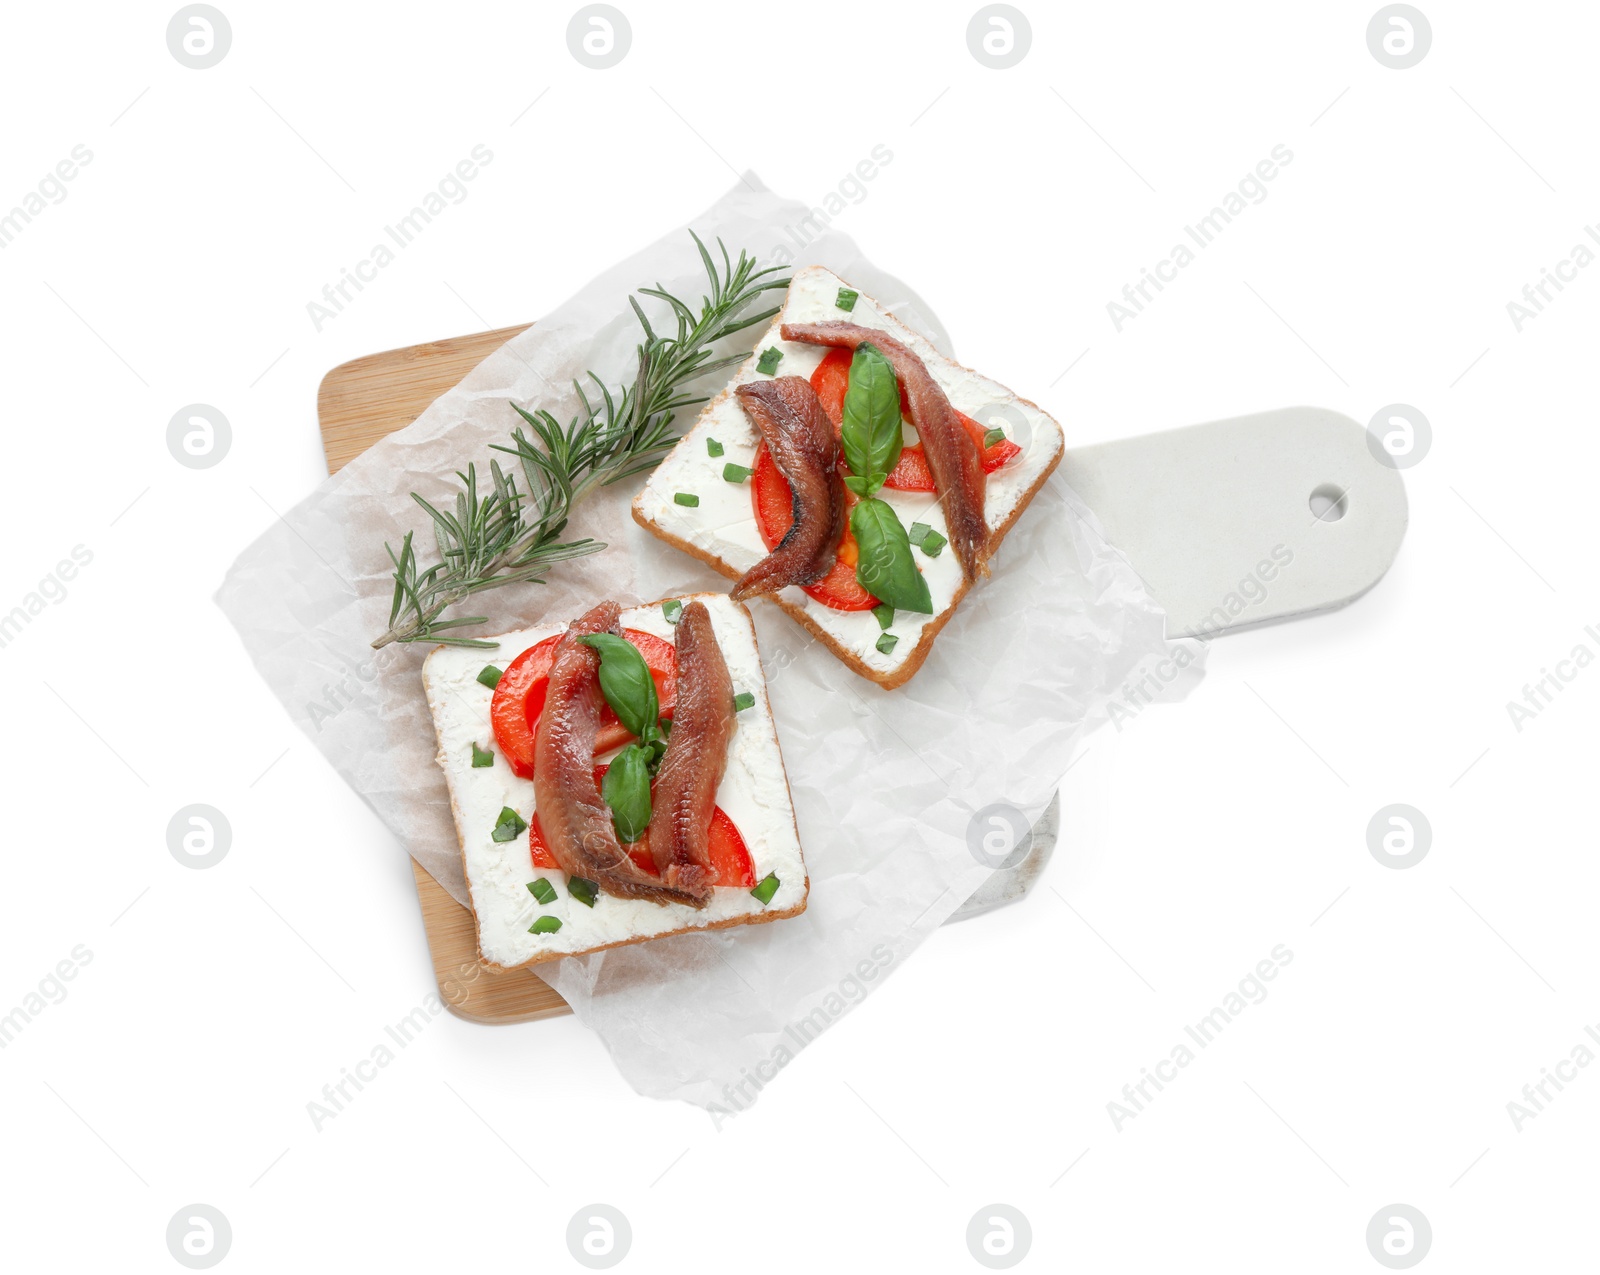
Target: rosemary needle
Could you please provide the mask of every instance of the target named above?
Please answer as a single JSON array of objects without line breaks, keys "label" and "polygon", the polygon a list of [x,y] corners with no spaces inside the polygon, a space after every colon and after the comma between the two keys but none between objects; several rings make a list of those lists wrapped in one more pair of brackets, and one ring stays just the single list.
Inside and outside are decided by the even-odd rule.
[{"label": "rosemary needle", "polygon": [[699,313],[658,286],[637,291],[666,302],[676,323],[675,335],[658,335],[635,298],[628,299],[643,330],[633,383],[614,391],[590,371],[594,397],[578,381],[573,384],[583,409],[565,426],[547,411],[510,404],[525,424],[512,430],[511,444],[491,446],[519,462],[522,480],[490,459],[490,486],[481,491],[475,464],[461,474],[453,505],[442,509],[412,493],[433,524],[438,561],[422,566],[410,531],[398,550],[385,545],[393,566],[394,591],[388,630],[372,642],[372,647],[422,641],[489,649],[497,643],[460,635],[456,630],[488,622],[485,616],[443,618],[447,610],[475,594],[512,583],[543,583],[550,566],[606,548],[599,541],[560,539],[574,506],[597,487],[613,484],[653,468],[679,437],[670,427],[678,410],[706,401],[685,391],[687,383],[742,360],[744,353],[713,357],[712,348],[725,337],[772,318],[777,307],[743,318],[740,313],[762,292],[788,287],[788,278],[771,278],[781,267],[756,268],[756,261],[742,250],[735,264],[719,239],[721,270],[699,238],[691,231],[709,280],[710,295],[702,298]]}]

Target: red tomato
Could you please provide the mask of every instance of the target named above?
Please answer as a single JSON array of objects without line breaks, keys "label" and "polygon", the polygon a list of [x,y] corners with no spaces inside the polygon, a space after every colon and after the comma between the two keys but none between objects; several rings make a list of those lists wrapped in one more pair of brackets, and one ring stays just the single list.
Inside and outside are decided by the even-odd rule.
[{"label": "red tomato", "polygon": [[[491,720],[495,738],[509,766],[517,776],[530,779],[535,775],[534,738],[548,688],[548,677],[555,649],[562,635],[558,634],[544,640],[519,655],[505,669],[495,689],[491,707]],[[671,717],[675,698],[676,666],[675,649],[670,642],[641,631],[626,628],[622,635],[641,652],[655,682],[661,716]],[[634,738],[618,720],[608,704],[603,709],[594,751],[601,754]]]},{"label": "red tomato", "polygon": [[[792,491],[765,446],[761,445],[757,451],[751,482],[752,502],[759,533],[769,551],[777,546],[794,522]],[[870,610],[880,602],[859,584],[855,572],[859,550],[847,523],[839,548],[837,560],[828,575],[814,585],[802,586],[808,595],[825,605],[841,611]],[[846,499],[852,505],[855,499],[847,491]]]},{"label": "red tomato", "polygon": [[[754,888],[757,882],[752,861],[742,838],[731,818],[719,807],[715,807],[709,832],[709,853],[716,886]],[[655,863],[645,840],[630,847],[630,856],[637,865],[652,875],[656,874]]]},{"label": "red tomato", "polygon": [[[719,807],[715,807],[710,828],[709,849],[711,864],[716,874],[714,884],[719,887],[735,887],[752,888],[757,884],[752,861],[741,835],[730,817]],[[559,864],[544,842],[536,811],[530,823],[529,838],[532,863],[535,869],[560,870]],[[657,875],[646,837],[628,847],[629,854],[636,865],[652,875]],[[608,767],[603,765],[596,768],[595,777],[598,785]]]},{"label": "red tomato", "polygon": [[[813,374],[811,381],[825,412],[838,430],[841,426],[844,397],[848,388],[852,352],[842,347],[830,350]],[[932,492],[936,488],[922,445],[918,443],[905,447],[899,460],[885,480],[885,487],[898,490]],[[958,411],[962,425],[983,452],[983,467],[986,473],[993,473],[1022,450],[1014,443],[1005,438],[984,450],[985,427]],[[903,384],[901,390],[901,408],[903,416],[909,418],[909,407]]]}]

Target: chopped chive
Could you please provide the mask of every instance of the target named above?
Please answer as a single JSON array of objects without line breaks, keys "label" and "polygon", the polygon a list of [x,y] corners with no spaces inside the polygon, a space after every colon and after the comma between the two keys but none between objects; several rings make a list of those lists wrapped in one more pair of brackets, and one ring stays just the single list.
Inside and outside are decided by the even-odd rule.
[{"label": "chopped chive", "polygon": [[725,465],[723,471],[724,480],[733,483],[741,483],[747,480],[752,474],[753,470],[747,467],[729,462]]},{"label": "chopped chive", "polygon": [[734,703],[736,712],[741,711],[753,707],[755,700],[753,693],[747,692],[739,692],[735,697]]},{"label": "chopped chive", "polygon": [[598,886],[596,882],[580,877],[574,876],[567,879],[568,890],[571,897],[590,908],[594,908],[598,893]]},{"label": "chopped chive", "polygon": [[914,521],[908,532],[909,542],[921,548],[925,555],[931,558],[937,556],[947,542],[946,538],[927,524]]},{"label": "chopped chive", "polygon": [[859,296],[859,291],[841,287],[838,291],[836,302],[836,307],[847,312],[852,311]]},{"label": "chopped chive", "polygon": [[708,437],[706,441],[708,455],[713,458],[724,456],[724,447],[717,439]]},{"label": "chopped chive", "polygon": [[770,347],[762,352],[757,364],[757,371],[766,375],[772,375],[775,371],[783,356],[782,352],[774,347]]},{"label": "chopped chive", "polygon": [[553,902],[557,897],[557,892],[546,877],[541,877],[527,884],[527,888],[540,904],[547,905]]},{"label": "chopped chive", "polygon": [[676,624],[680,621],[683,608],[682,602],[676,599],[670,599],[662,604],[662,610],[664,617],[669,623]]},{"label": "chopped chive", "polygon": [[485,768],[492,767],[494,763],[494,754],[491,750],[481,749],[474,740],[471,745],[472,751],[472,760],[471,764],[473,768]]},{"label": "chopped chive", "polygon": [[764,905],[768,904],[776,893],[780,885],[780,881],[775,873],[769,873],[750,893]]},{"label": "chopped chive", "polygon": [[675,503],[681,506],[688,507],[698,507],[700,502],[698,495],[683,492],[679,492],[674,494],[673,498]]},{"label": "chopped chive", "polygon": [[492,690],[496,688],[504,672],[499,668],[492,665],[486,665],[475,678],[479,683]]},{"label": "chopped chive", "polygon": [[875,645],[879,652],[887,655],[891,653],[897,644],[898,636],[885,632],[880,635]]},{"label": "chopped chive", "polygon": [[504,806],[491,834],[493,841],[501,843],[512,841],[528,829],[528,825],[514,809]]},{"label": "chopped chive", "polygon": [[562,929],[562,921],[557,917],[550,915],[542,915],[534,923],[527,932],[535,934],[553,933]]},{"label": "chopped chive", "polygon": [[1005,441],[1006,437],[1004,430],[999,427],[992,427],[984,433],[983,444],[985,449],[991,448],[1001,442]]},{"label": "chopped chive", "polygon": [[882,630],[886,630],[893,624],[895,612],[893,606],[886,604],[881,604],[871,610]]}]

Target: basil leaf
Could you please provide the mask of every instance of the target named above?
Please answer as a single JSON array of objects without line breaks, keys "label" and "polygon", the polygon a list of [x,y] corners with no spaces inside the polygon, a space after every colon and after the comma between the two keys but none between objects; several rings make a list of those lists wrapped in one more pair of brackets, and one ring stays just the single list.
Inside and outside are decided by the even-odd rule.
[{"label": "basil leaf", "polygon": [[907,533],[891,506],[879,499],[864,499],[851,512],[851,528],[859,548],[856,576],[860,584],[882,602],[899,610],[932,614],[933,608],[927,583],[913,561]]},{"label": "basil leaf", "polygon": [[635,736],[647,739],[654,734],[659,712],[656,688],[643,656],[629,641],[614,634],[602,633],[582,636],[579,640],[598,651],[601,658],[599,681],[604,697],[623,725]]},{"label": "basil leaf", "polygon": [[841,439],[845,457],[854,477],[866,480],[865,489],[857,483],[849,484],[859,495],[870,496],[879,488],[900,457],[903,447],[899,389],[892,366],[876,347],[865,342],[858,346],[852,359],[848,386],[843,405]]},{"label": "basil leaf", "polygon": [[649,760],[651,753],[650,745],[628,744],[611,762],[602,780],[601,794],[612,811],[613,824],[620,840],[625,843],[637,841],[649,825],[651,812]]}]

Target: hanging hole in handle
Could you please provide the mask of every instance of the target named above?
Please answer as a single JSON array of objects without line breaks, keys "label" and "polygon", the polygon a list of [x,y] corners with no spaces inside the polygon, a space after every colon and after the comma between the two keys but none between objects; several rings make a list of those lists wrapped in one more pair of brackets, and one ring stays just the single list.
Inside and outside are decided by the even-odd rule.
[{"label": "hanging hole in handle", "polygon": [[1343,518],[1348,511],[1348,502],[1347,493],[1342,489],[1332,484],[1321,484],[1310,493],[1308,505],[1316,521],[1323,522],[1335,522]]}]

